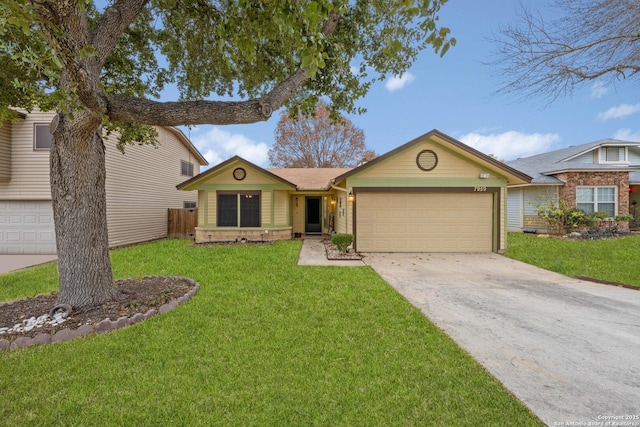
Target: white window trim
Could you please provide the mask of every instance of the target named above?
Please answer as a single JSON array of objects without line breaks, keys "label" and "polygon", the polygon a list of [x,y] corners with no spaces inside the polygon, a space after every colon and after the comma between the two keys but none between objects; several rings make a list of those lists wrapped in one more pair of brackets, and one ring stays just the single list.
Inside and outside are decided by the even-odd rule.
[{"label": "white window trim", "polygon": [[[599,157],[599,163],[604,164],[616,164],[621,165],[619,164],[629,165],[629,158],[628,147],[611,146],[599,147],[598,159]],[[606,161],[606,149],[609,148],[624,149],[624,160],[612,161]]]},{"label": "white window trim", "polygon": [[[605,188],[614,188],[614,215],[613,217],[617,216],[618,210],[618,187],[610,185],[604,185],[602,186],[576,186],[576,208],[579,202],[577,198],[577,189],[584,188],[590,188],[594,189],[594,212],[598,212],[600,209],[597,208],[598,204],[598,189]],[[606,202],[609,203],[611,202]]]}]

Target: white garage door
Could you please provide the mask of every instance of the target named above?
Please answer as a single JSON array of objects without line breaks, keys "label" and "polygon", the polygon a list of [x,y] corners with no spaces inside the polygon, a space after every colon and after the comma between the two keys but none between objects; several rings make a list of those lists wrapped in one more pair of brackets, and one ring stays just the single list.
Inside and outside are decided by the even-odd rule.
[{"label": "white garage door", "polygon": [[356,220],[356,240],[357,250],[363,252],[492,252],[493,220],[493,193],[363,193],[357,193]]},{"label": "white garage door", "polygon": [[52,206],[50,201],[0,201],[0,254],[56,254],[56,248]]}]

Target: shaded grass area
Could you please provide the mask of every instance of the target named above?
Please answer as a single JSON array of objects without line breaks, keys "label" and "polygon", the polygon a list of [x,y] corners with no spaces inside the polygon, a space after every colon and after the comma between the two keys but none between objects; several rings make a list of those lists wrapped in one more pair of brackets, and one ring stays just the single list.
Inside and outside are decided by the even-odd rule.
[{"label": "shaded grass area", "polygon": [[638,258],[640,254],[640,235],[633,235],[615,239],[593,240],[541,238],[535,235],[519,233],[509,233],[506,256],[549,270],[557,272],[571,277],[582,276],[640,287],[640,274],[638,274]]},{"label": "shaded grass area", "polygon": [[[185,275],[201,283],[200,291],[191,301],[166,314],[108,334],[0,354],[0,420],[7,425],[328,425],[542,425],[529,411],[482,368],[369,268],[301,267],[295,265],[301,242],[282,242],[269,246],[188,247],[187,241],[162,241],[112,251],[115,278],[149,275]],[[55,288],[55,265],[0,277],[4,300]]]}]

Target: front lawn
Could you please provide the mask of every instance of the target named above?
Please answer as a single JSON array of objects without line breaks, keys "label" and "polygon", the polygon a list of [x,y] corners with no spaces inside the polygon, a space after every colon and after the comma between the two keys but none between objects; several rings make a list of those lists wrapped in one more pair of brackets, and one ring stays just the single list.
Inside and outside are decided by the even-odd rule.
[{"label": "front lawn", "polygon": [[509,233],[506,256],[515,259],[572,277],[577,276],[582,276],[640,287],[640,276],[638,272],[638,258],[640,254],[640,235],[632,235],[616,239],[590,240],[550,238],[545,238],[530,234],[516,233]]},{"label": "front lawn", "polygon": [[[161,241],[112,251],[114,275],[118,278],[148,275],[185,275],[201,283],[200,292],[189,302],[168,313],[118,331],[61,343],[0,353],[0,419],[3,425],[241,425],[369,425],[542,425],[532,414],[491,376],[369,268],[297,267],[300,241],[281,242],[270,246],[189,247],[187,241]],[[54,264],[0,277],[0,300],[13,299],[56,288]]]}]

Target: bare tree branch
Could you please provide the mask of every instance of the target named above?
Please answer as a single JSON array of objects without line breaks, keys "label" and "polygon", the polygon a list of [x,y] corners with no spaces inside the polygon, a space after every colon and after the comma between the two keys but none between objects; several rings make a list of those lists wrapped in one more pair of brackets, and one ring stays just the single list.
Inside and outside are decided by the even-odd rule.
[{"label": "bare tree branch", "polygon": [[535,14],[523,7],[521,17],[521,26],[511,26],[504,29],[493,40],[498,46],[494,60],[489,63],[497,68],[504,81],[498,92],[509,93],[520,93],[522,97],[537,96],[548,97],[551,101],[569,94],[581,83],[605,77],[627,80],[640,77],[640,4],[632,0],[557,0],[552,4],[553,10],[561,12],[561,18],[545,21],[540,13]]}]

